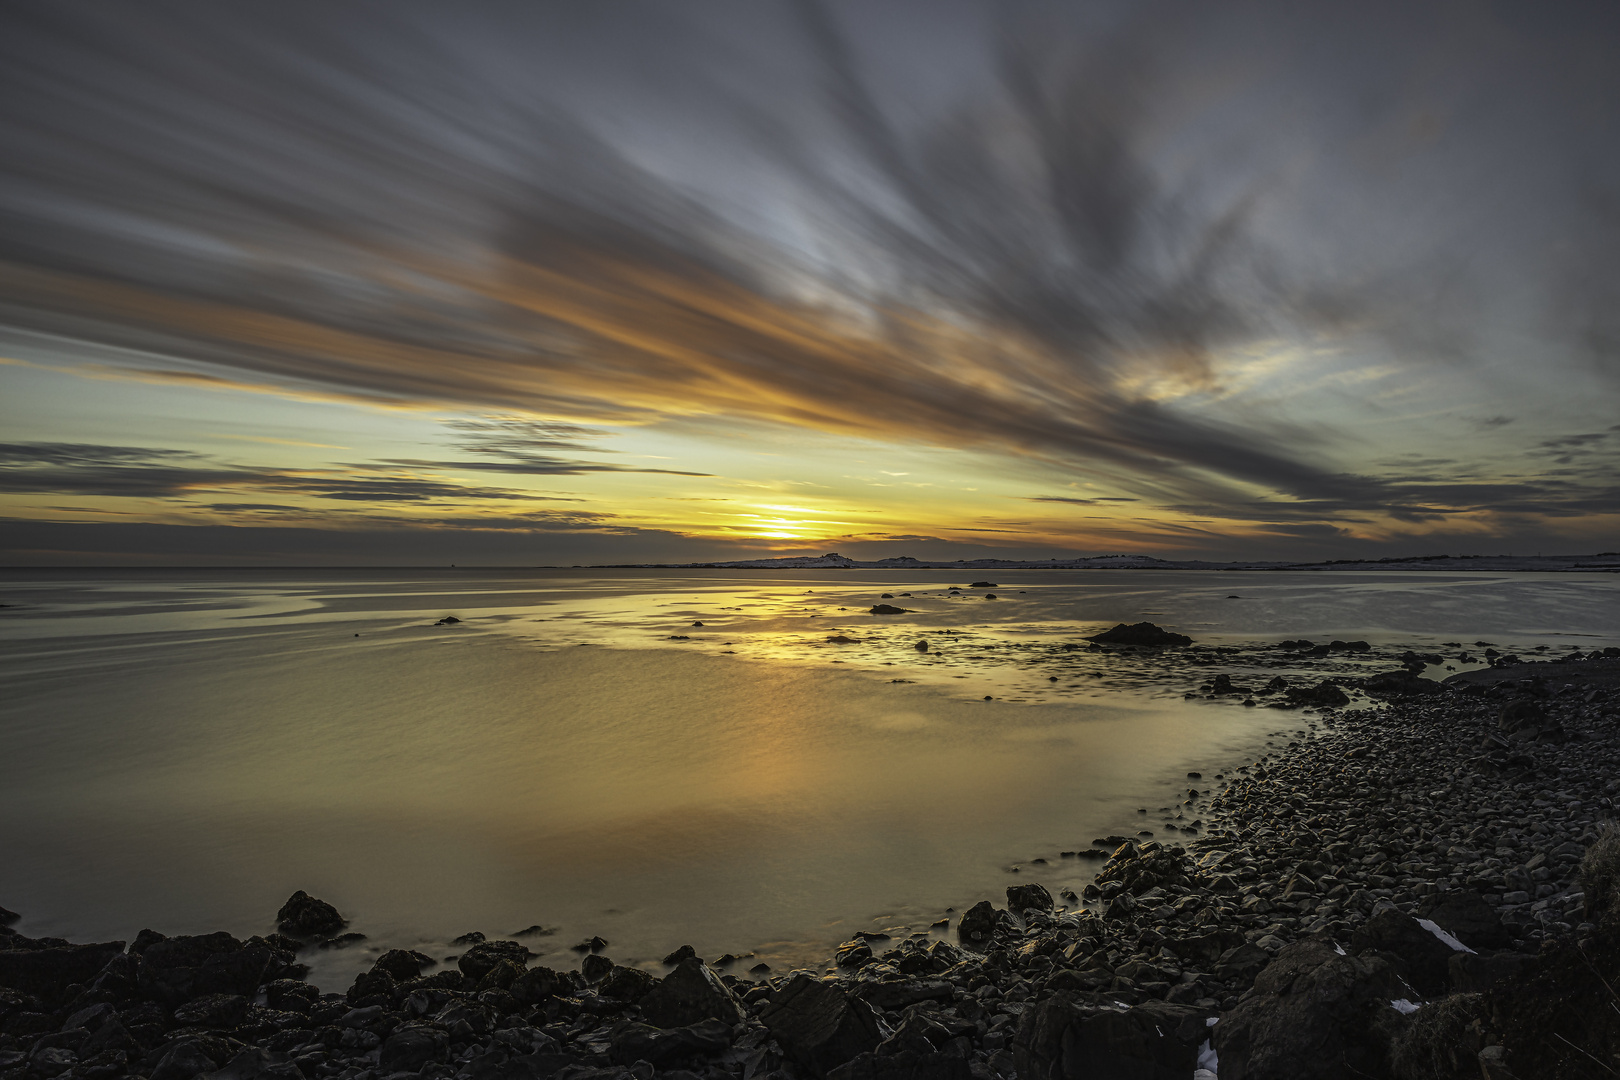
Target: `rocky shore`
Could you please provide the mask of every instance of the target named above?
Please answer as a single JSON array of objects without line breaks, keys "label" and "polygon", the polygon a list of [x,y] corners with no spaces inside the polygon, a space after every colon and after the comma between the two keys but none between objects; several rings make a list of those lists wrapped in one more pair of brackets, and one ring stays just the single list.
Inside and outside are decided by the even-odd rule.
[{"label": "rocky shore", "polygon": [[1441,690],[1393,678],[1359,688],[1386,701],[1379,709],[1321,710],[1276,754],[1188,776],[1176,839],[1104,837],[1065,856],[1096,859],[1097,878],[1083,893],[1054,899],[1041,884],[1019,884],[962,914],[952,940],[862,934],[837,950],[836,972],[730,973],[681,948],[656,972],[614,964],[604,941],[582,942],[578,971],[536,966],[526,945],[469,935],[453,965],[400,949],[385,954],[344,993],[322,993],[304,981],[299,951],[344,929],[341,915],[317,899],[296,893],[278,915],[278,933],[239,940],[226,933],[89,944],[0,933],[0,1080],[258,1080],[450,1080],[647,1080],[651,1077],[1009,1080],[1218,1077],[1227,1080],[1612,1077],[1620,1063],[1620,831],[1608,831],[1620,790],[1620,695],[1592,682],[1518,671]]}]

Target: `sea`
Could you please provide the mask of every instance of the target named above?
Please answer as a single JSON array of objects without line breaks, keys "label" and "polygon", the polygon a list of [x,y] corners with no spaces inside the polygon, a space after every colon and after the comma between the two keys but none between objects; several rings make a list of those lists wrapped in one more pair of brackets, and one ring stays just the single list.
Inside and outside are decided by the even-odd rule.
[{"label": "sea", "polygon": [[[547,967],[577,967],[582,942],[599,936],[613,961],[655,969],[680,944],[746,969],[818,966],[854,932],[937,935],[965,908],[1023,882],[1079,891],[1099,864],[1073,855],[1114,834],[1182,844],[1200,835],[1199,805],[1231,769],[1315,736],[1330,717],[1267,707],[1278,694],[1210,696],[1214,674],[1255,692],[1277,675],[1294,685],[1390,669],[1405,650],[1438,655],[1431,678],[1480,665],[1486,647],[1532,660],[1620,644],[1620,576],[1610,574],[1100,570],[818,570],[440,568],[293,570],[3,570],[0,584],[0,905],[21,913],[20,933],[84,940],[131,939],[138,931],[270,933],[278,907],[299,888],[336,905],[363,939],[304,951],[317,986],[340,991],[385,948],[415,948],[444,961],[468,931],[523,940]],[[1190,649],[1091,649],[1090,634],[1144,620],[1192,637]],[[1278,643],[1367,640],[1371,650],[1309,657]]]}]

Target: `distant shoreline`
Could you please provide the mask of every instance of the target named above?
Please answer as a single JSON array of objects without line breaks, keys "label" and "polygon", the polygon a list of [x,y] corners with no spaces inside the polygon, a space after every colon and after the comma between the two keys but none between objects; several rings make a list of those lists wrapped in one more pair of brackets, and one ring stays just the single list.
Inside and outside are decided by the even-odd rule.
[{"label": "distant shoreline", "polygon": [[[677,563],[629,563],[576,566],[572,569],[801,569],[878,570],[923,569],[990,570],[1097,569],[1239,571],[1340,571],[1369,570],[1503,572],[1620,572],[1620,552],[1608,552],[1591,555],[1553,556],[1453,556],[1447,555],[1313,562],[1249,561],[1222,562],[1165,560],[1142,555],[1110,555],[1071,559],[1031,560],[980,559],[947,561],[901,557],[878,560],[855,560],[833,553],[820,556]],[[550,569],[567,569],[571,567],[542,567]]]}]

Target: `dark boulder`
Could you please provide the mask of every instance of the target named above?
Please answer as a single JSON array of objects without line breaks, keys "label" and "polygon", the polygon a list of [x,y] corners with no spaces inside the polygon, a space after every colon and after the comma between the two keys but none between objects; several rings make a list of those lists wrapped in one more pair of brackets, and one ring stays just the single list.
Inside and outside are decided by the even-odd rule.
[{"label": "dark boulder", "polygon": [[370,1002],[393,1001],[399,983],[385,970],[375,967],[369,970],[359,973],[346,993],[348,1003],[358,1007]]},{"label": "dark boulder", "polygon": [[346,926],[347,922],[335,907],[300,890],[295,892],[281,908],[276,916],[279,929],[284,933],[299,937],[313,937],[334,934]]},{"label": "dark boulder", "polygon": [[1503,923],[1495,907],[1487,903],[1479,893],[1469,890],[1453,889],[1426,897],[1418,909],[1418,916],[1433,922],[1456,938],[1464,945],[1474,949],[1501,949],[1511,945],[1512,934]]},{"label": "dark boulder", "polygon": [[179,1039],[167,1047],[150,1074],[151,1080],[192,1080],[200,1073],[212,1072],[216,1067],[216,1062],[205,1049],[203,1040],[195,1038]]},{"label": "dark boulder", "polygon": [[1358,955],[1373,952],[1382,954],[1419,994],[1436,997],[1445,991],[1449,962],[1454,950],[1411,916],[1395,910],[1384,910],[1353,931],[1349,948]]},{"label": "dark boulder", "polygon": [[1026,885],[1010,886],[1006,890],[1009,909],[1015,912],[1031,909],[1050,911],[1055,906],[1052,897],[1048,890],[1040,884],[1031,883]]},{"label": "dark boulder", "polygon": [[925,978],[900,981],[886,981],[858,983],[853,992],[856,996],[883,1011],[895,1011],[926,1001],[951,1002],[954,992],[954,984],[944,979],[930,979]]},{"label": "dark boulder", "polygon": [[1187,646],[1193,643],[1191,637],[1164,630],[1149,621],[1133,624],[1118,624],[1108,630],[1095,635],[1090,635],[1087,640],[1099,643],[1149,647]]},{"label": "dark boulder", "polygon": [[374,968],[384,970],[399,983],[417,977],[425,968],[433,966],[436,962],[431,958],[418,951],[394,949],[383,953],[374,964]]},{"label": "dark boulder", "polygon": [[428,1063],[445,1062],[448,1054],[448,1037],[444,1032],[432,1027],[409,1025],[397,1029],[382,1043],[379,1054],[378,1069],[384,1074],[402,1071],[417,1073]]},{"label": "dark boulder", "polygon": [[1404,669],[1375,674],[1368,677],[1362,685],[1367,693],[1382,696],[1408,696],[1445,693],[1445,687],[1437,681],[1420,677]]},{"label": "dark boulder", "polygon": [[908,610],[886,604],[879,604],[869,608],[869,614],[876,615],[895,615],[908,613]]},{"label": "dark boulder", "polygon": [[881,1040],[877,1014],[866,1002],[849,996],[835,986],[800,974],[772,996],[759,1018],[792,1059],[815,1077],[825,1077],[829,1071],[863,1053],[874,1051]]},{"label": "dark boulder", "polygon": [[733,1026],[741,1021],[742,1013],[738,1002],[727,986],[696,957],[683,960],[650,991],[642,998],[641,1007],[644,1019],[654,1026],[665,1028],[684,1027],[706,1019],[718,1019]]},{"label": "dark boulder", "polygon": [[1285,692],[1289,700],[1295,704],[1325,707],[1340,707],[1350,704],[1350,698],[1341,688],[1332,682],[1324,680],[1314,687],[1289,687]]},{"label": "dark boulder", "polygon": [[244,1023],[248,1017],[249,1000],[240,994],[227,994],[217,993],[203,995],[175,1008],[174,1015],[176,1022],[182,1026],[232,1030]]},{"label": "dark boulder", "polygon": [[645,1061],[657,1068],[665,1068],[674,1063],[696,1057],[724,1054],[731,1046],[731,1026],[717,1019],[707,1019],[694,1024],[666,1030],[642,1024],[629,1024],[615,1031],[609,1045],[609,1060],[616,1065],[631,1065],[638,1061]]},{"label": "dark boulder", "polygon": [[589,954],[582,959],[580,967],[581,974],[588,983],[596,983],[611,973],[615,965],[608,957],[597,954]]},{"label": "dark boulder", "polygon": [[506,940],[480,942],[459,957],[458,968],[469,982],[476,985],[502,961],[509,960],[523,967],[534,954],[521,942]]},{"label": "dark boulder", "polygon": [[0,952],[0,987],[8,987],[39,999],[47,1005],[55,1005],[71,986],[88,984],[116,957],[123,953],[124,942],[95,943],[32,949],[7,949]]},{"label": "dark boulder", "polygon": [[528,969],[506,989],[521,1005],[537,1005],[552,996],[570,993],[573,988],[567,977],[546,967],[538,966]]},{"label": "dark boulder", "polygon": [[988,901],[980,901],[960,918],[957,929],[959,939],[964,942],[979,944],[987,943],[992,937],[1001,913]]},{"label": "dark boulder", "polygon": [[598,993],[603,996],[629,1002],[639,1002],[658,985],[657,977],[642,969],[619,966],[615,966],[598,987]]},{"label": "dark boulder", "polygon": [[1196,1067],[1199,1046],[1205,1038],[1205,1011],[1157,1002],[1123,1011],[1079,1005],[1065,994],[1057,994],[1023,1013],[1012,1048],[1019,1080],[1085,1080],[1092,1077],[1117,1077],[1135,1080],[1186,1080]]},{"label": "dark boulder", "polygon": [[1257,978],[1253,987],[1212,1031],[1212,1044],[1218,1054],[1221,1080],[1348,1080],[1358,1077],[1387,1075],[1389,1044],[1402,1019],[1390,1002],[1410,995],[1389,963],[1380,957],[1343,955],[1331,944],[1312,938],[1287,945]]}]

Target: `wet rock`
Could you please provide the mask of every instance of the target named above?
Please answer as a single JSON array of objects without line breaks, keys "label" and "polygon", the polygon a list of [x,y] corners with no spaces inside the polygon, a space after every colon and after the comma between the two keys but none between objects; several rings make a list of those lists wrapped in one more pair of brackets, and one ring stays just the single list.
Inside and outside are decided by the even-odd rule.
[{"label": "wet rock", "polygon": [[874,1051],[881,1040],[877,1015],[867,1003],[851,997],[836,987],[801,974],[772,996],[759,1018],[791,1058],[813,1076],[825,1077],[829,1071],[863,1053]]},{"label": "wet rock", "polygon": [[895,615],[908,613],[908,610],[897,607],[887,604],[879,604],[869,608],[869,614],[876,615]]},{"label": "wet rock", "polygon": [[742,1013],[736,998],[725,984],[697,958],[691,957],[682,960],[641,999],[641,1010],[647,1022],[662,1029],[687,1026],[706,1019],[717,1019],[733,1025],[741,1021]]},{"label": "wet rock", "polygon": [[1009,911],[1019,912],[1029,909],[1048,911],[1053,909],[1054,903],[1051,895],[1047,889],[1039,884],[1030,884],[1008,887],[1006,891]]},{"label": "wet rock", "polygon": [[596,983],[609,974],[614,968],[613,962],[607,957],[597,954],[591,954],[584,957],[581,962],[581,973],[588,983]]},{"label": "wet rock", "polygon": [[348,923],[332,905],[309,895],[302,890],[297,890],[283,905],[276,915],[278,928],[284,933],[299,937],[315,937],[333,934],[345,927]]},{"label": "wet rock", "polygon": [[965,942],[980,943],[989,941],[994,931],[1001,913],[991,905],[989,901],[981,901],[964,914],[958,924],[957,931],[959,939]]},{"label": "wet rock", "polygon": [[382,954],[374,964],[374,968],[384,970],[399,983],[417,977],[424,969],[435,965],[435,960],[415,950],[392,949]]},{"label": "wet rock", "polygon": [[929,642],[925,639],[919,639],[914,645],[914,650],[925,653],[929,651]]},{"label": "wet rock", "polygon": [[458,968],[466,979],[475,984],[479,982],[502,961],[512,961],[522,968],[534,954],[520,942],[508,940],[485,941],[475,945],[460,956],[457,962]]},{"label": "wet rock", "polygon": [[1350,698],[1340,687],[1330,681],[1325,680],[1310,688],[1290,687],[1285,691],[1288,699],[1295,704],[1325,707],[1341,707],[1350,703]]},{"label": "wet rock", "polygon": [[662,962],[667,965],[673,966],[686,959],[693,958],[697,955],[691,945],[683,945],[664,957]]},{"label": "wet rock", "polygon": [[1367,678],[1362,687],[1370,694],[1381,696],[1404,696],[1445,693],[1445,688],[1441,683],[1415,675],[1406,669],[1377,673]]},{"label": "wet rock", "polygon": [[658,979],[651,973],[641,969],[621,966],[615,966],[598,988],[598,993],[603,996],[630,1002],[640,1002],[658,983]]},{"label": "wet rock", "polygon": [[510,984],[507,990],[519,1003],[532,1006],[544,1002],[547,998],[571,992],[572,985],[567,976],[542,966],[536,966],[528,969]]},{"label": "wet rock", "polygon": [[13,925],[21,919],[21,914],[0,906],[0,926],[9,926]]},{"label": "wet rock", "polygon": [[1390,964],[1381,958],[1341,955],[1332,945],[1318,940],[1304,940],[1285,947],[1256,980],[1253,988],[1213,1029],[1212,1044],[1219,1057],[1221,1080],[1344,1080],[1359,1075],[1386,1076],[1389,1045],[1401,1017],[1389,1002],[1409,996]]},{"label": "wet rock", "polygon": [[1141,622],[1134,624],[1119,624],[1104,632],[1090,636],[1086,639],[1098,643],[1148,647],[1184,646],[1192,644],[1192,638],[1167,631],[1150,622]]}]

